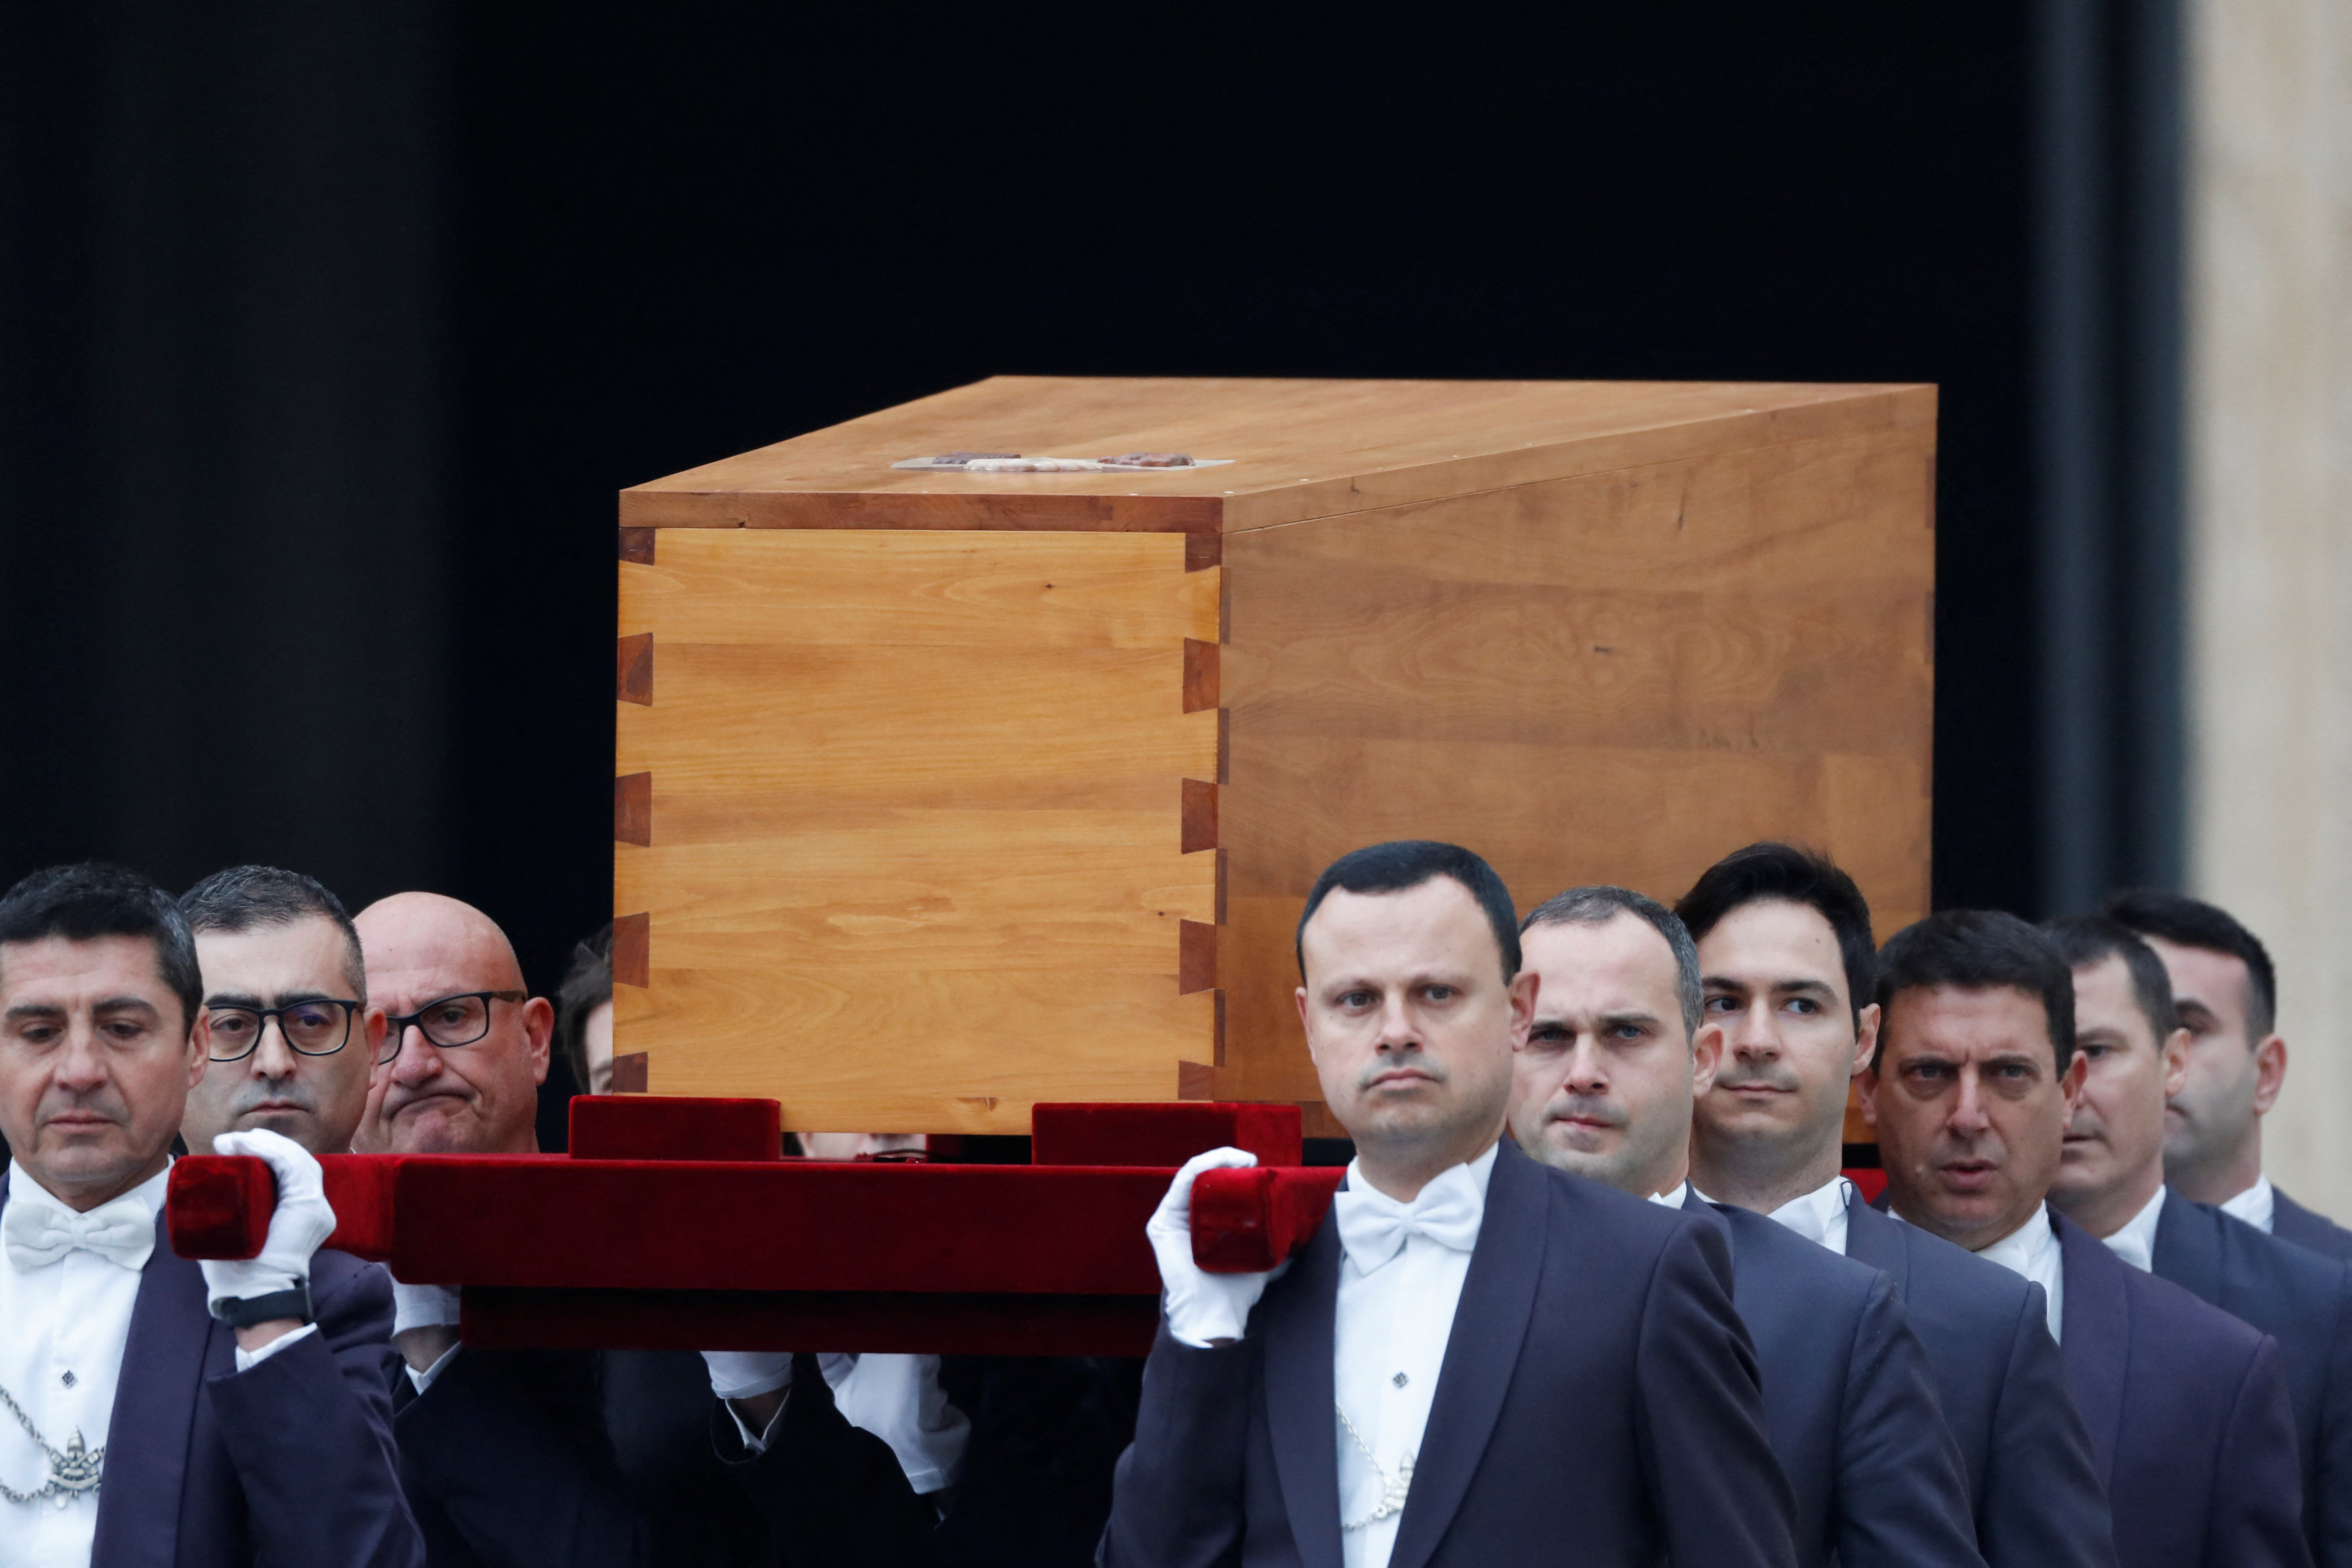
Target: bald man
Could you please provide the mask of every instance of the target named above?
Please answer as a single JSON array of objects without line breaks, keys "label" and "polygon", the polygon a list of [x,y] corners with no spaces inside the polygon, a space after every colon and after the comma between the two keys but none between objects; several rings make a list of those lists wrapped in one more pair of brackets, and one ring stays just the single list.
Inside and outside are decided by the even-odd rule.
[{"label": "bald man", "polygon": [[530,996],[511,945],[499,927],[478,910],[454,899],[428,892],[404,892],[379,900],[354,918],[365,957],[369,998],[387,1014],[387,1025],[356,1148],[394,1152],[534,1153],[537,1089],[549,1068],[554,1014],[548,999]]},{"label": "bald man", "polygon": [[[627,1568],[648,1560],[636,1510],[628,1500],[602,1413],[596,1358],[589,1352],[463,1352],[457,1345],[458,1293],[455,1289],[396,1283],[394,1343],[404,1362],[392,1386],[403,1486],[426,1542],[428,1568],[573,1563]],[[389,1016],[355,1148],[373,1152],[499,1154],[535,1152],[536,1091],[549,1067],[554,1010],[546,999],[530,996],[510,943],[494,921],[467,904],[435,893],[407,892],[383,899],[354,917],[365,959],[367,996]]]}]

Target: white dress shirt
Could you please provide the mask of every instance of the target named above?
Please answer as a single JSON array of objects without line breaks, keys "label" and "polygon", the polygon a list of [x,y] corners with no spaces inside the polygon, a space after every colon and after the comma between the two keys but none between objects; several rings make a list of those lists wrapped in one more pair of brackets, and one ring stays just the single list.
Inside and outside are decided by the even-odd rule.
[{"label": "white dress shirt", "polygon": [[[77,1247],[51,1261],[22,1268],[14,1255],[0,1255],[0,1381],[51,1447],[64,1452],[77,1431],[93,1453],[107,1445],[120,1369],[145,1259],[132,1266]],[[100,1499],[96,1491],[22,1504],[0,1500],[0,1563],[49,1565],[89,1563]],[[37,1489],[51,1477],[51,1463],[20,1422],[0,1407],[0,1481],[17,1492]],[[7,1209],[25,1206],[74,1213],[12,1160],[8,1173]],[[150,1231],[164,1199],[168,1170],[110,1203],[145,1212]]]},{"label": "white dress shirt", "polygon": [[1822,1186],[1771,1211],[1769,1218],[1839,1255],[1846,1253],[1850,1182],[1841,1174]]},{"label": "white dress shirt", "polygon": [[2063,1287],[2063,1258],[2058,1239],[2044,1203],[2016,1231],[1977,1252],[1977,1256],[1999,1264],[2041,1286],[2045,1289],[2047,1326],[2053,1342],[2061,1340]]},{"label": "white dress shirt", "polygon": [[2259,1177],[2254,1184],[2218,1205],[2223,1212],[2268,1234],[2274,1234],[2275,1204],[2273,1188],[2266,1175]]},{"label": "white dress shirt", "polygon": [[[1402,1479],[1418,1456],[1472,1253],[1408,1226],[1402,1246],[1367,1272],[1350,1251],[1341,1260],[1335,1310],[1334,1361],[1339,1486],[1344,1568],[1387,1568],[1401,1517],[1396,1511],[1374,1521],[1390,1479]],[[1466,1237],[1474,1245],[1496,1151],[1492,1146],[1474,1161],[1452,1168],[1430,1183],[1410,1205],[1398,1204],[1369,1184],[1357,1161],[1348,1171],[1349,1205],[1404,1215],[1450,1207],[1457,1220],[1465,1204],[1475,1220]],[[1349,1227],[1342,1216],[1343,1243]]]},{"label": "white dress shirt", "polygon": [[2143,1272],[2152,1272],[2152,1255],[2160,1215],[2168,1191],[2160,1184],[2153,1197],[2128,1221],[2114,1234],[2104,1238],[2105,1245],[2118,1258]]}]

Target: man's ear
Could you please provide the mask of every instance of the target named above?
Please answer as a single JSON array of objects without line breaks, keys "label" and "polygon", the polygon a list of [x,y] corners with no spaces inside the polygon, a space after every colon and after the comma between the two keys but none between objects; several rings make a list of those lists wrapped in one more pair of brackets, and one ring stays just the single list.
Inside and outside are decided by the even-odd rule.
[{"label": "man's ear", "polygon": [[1880,1085],[1880,1074],[1865,1059],[1858,1075],[1853,1081],[1854,1100],[1862,1113],[1864,1121],[1874,1130],[1879,1126],[1875,1110],[1874,1098]]},{"label": "man's ear", "polygon": [[2059,1083],[2070,1118],[2077,1106],[2087,1075],[2088,1058],[2079,1047],[2072,1053],[2066,1068],[2060,1078]]},{"label": "man's ear", "polygon": [[550,1066],[554,1014],[551,1003],[547,998],[533,996],[524,1005],[523,1020],[529,1045],[529,1057],[532,1065],[535,1083],[544,1083]]},{"label": "man's ear", "polygon": [[1316,1059],[1316,1040],[1309,1016],[1308,993],[1304,984],[1295,987],[1295,1000],[1310,1060]]},{"label": "man's ear", "polygon": [[2266,1114],[2275,1102],[2282,1089],[2287,1064],[2287,1047],[2282,1037],[2273,1032],[2254,1047],[2255,1089],[2253,1105],[2256,1115]]},{"label": "man's ear", "polygon": [[1703,1097],[1708,1092],[1722,1060],[1726,1032],[1720,1022],[1710,1021],[1704,1024],[1692,1039],[1694,1098]]},{"label": "man's ear", "polygon": [[2168,1103],[2185,1087],[2189,1051],[2191,1037],[2189,1029],[2182,1027],[2175,1030],[2160,1044],[2159,1052],[2163,1064],[2163,1091]]},{"label": "man's ear", "polygon": [[1508,996],[1511,1012],[1511,1038],[1514,1052],[1526,1047],[1531,1030],[1533,1015],[1541,982],[1538,973],[1531,969],[1522,969],[1509,984]]},{"label": "man's ear", "polygon": [[1849,1078],[1859,1077],[1869,1070],[1871,1061],[1875,1053],[1882,1014],[1879,1005],[1873,1003],[1862,1008],[1857,1016],[1857,1030],[1855,1049]]},{"label": "man's ear", "polygon": [[186,1047],[188,1057],[186,1086],[191,1090],[200,1083],[207,1068],[209,1058],[210,1015],[208,1010],[199,1006],[190,1026]]}]

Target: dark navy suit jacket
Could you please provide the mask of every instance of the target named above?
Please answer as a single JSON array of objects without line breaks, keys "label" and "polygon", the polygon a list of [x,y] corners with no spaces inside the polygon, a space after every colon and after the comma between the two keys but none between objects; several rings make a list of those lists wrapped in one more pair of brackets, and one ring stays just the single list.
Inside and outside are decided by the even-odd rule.
[{"label": "dark navy suit jacket", "polygon": [[2325,1568],[2352,1568],[2352,1268],[2283,1241],[2220,1211],[2167,1192],[2160,1212],[2153,1252],[2153,1271],[2276,1340],[2294,1413],[2302,1467],[2305,1525],[2315,1560]]},{"label": "dark navy suit jacket", "polygon": [[460,1350],[420,1395],[404,1366],[392,1371],[390,1386],[403,1488],[425,1540],[429,1568],[517,1568],[534,1563],[577,1568],[635,1568],[649,1560],[646,1531],[626,1490],[604,1424],[597,1355],[592,1352]]},{"label": "dark navy suit jacket", "polygon": [[2294,1201],[2273,1185],[2273,1211],[2272,1234],[2278,1238],[2342,1260],[2352,1260],[2352,1232]]},{"label": "dark navy suit jacket", "polygon": [[1979,1551],[1992,1568],[2108,1568],[2116,1563],[2105,1493],[2093,1459],[2089,1437],[2067,1388],[2058,1348],[2047,1331],[2044,1292],[2011,1271],[1869,1206],[1855,1194],[1848,1202],[1847,1257],[1883,1271],[1905,1300],[1909,1323],[1933,1372],[1942,1411],[1968,1466]]},{"label": "dark navy suit jacket", "polygon": [[[1392,1568],[1489,1568],[1493,1563],[1634,1564],[1669,1559],[1679,1568],[1770,1568],[1793,1563],[1790,1489],[1771,1452],[1752,1349],[1731,1300],[1729,1262],[1721,1226],[1537,1164],[1506,1139],[1492,1168],[1480,1236],[1469,1265],[1391,1561]],[[1335,1216],[1328,1216],[1307,1250],[1265,1293],[1240,1342],[1201,1350],[1161,1333],[1147,1364],[1135,1441],[1119,1462],[1102,1562],[1123,1568],[1238,1563],[1246,1568],[1338,1568],[1342,1560],[1334,1391],[1334,1320],[1341,1253]]]},{"label": "dark navy suit jacket", "polygon": [[2293,1417],[2276,1342],[2169,1282],[2128,1265],[2086,1232],[2053,1215],[2062,1247],[2063,1276],[2062,1358],[2111,1502],[2117,1557],[2124,1568],[2287,1568],[2311,1561],[2301,1526],[2301,1483]]},{"label": "dark navy suit jacket", "polygon": [[1796,1499],[1796,1550],[1800,1563],[1864,1568],[1873,1565],[1983,1564],[1975,1543],[1967,1468],[1940,1412],[1931,1373],[1894,1287],[1885,1274],[1827,1250],[1764,1215],[1717,1204],[1711,1213],[1727,1230],[1734,1276],[1734,1304],[1756,1348],[1769,1431]]},{"label": "dark navy suit jacket", "polygon": [[138,1289],[111,1415],[91,1560],[92,1568],[226,1568],[257,1563],[332,1568],[415,1568],[423,1550],[398,1487],[385,1384],[393,1308],[389,1277],[381,1267],[323,1249],[312,1259],[310,1282],[317,1331],[244,1373],[236,1372],[234,1331],[209,1317],[200,1266],[172,1253],[160,1215],[156,1243]]}]

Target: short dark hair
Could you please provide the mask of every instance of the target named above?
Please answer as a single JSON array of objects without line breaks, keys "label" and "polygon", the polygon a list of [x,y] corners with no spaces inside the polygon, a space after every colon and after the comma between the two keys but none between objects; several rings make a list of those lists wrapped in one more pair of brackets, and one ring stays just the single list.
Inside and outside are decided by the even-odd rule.
[{"label": "short dark hair", "polygon": [[154,947],[159,977],[183,1005],[183,1029],[193,1027],[203,1001],[201,976],[191,932],[173,899],[143,877],[121,868],[93,862],[48,868],[27,875],[0,897],[0,946],[58,938],[81,943],[117,936],[149,940]]},{"label": "short dark hair", "polygon": [[1337,889],[1362,895],[1404,891],[1440,877],[1454,879],[1469,892],[1485,912],[1500,950],[1502,973],[1507,984],[1516,978],[1521,966],[1517,914],[1507,888],[1487,862],[1467,848],[1437,841],[1404,840],[1369,846],[1339,858],[1323,871],[1311,889],[1295,934],[1295,954],[1304,981],[1303,934],[1307,925],[1330,892]]},{"label": "short dark hair", "polygon": [[592,936],[575,944],[570,966],[554,996],[556,1037],[564,1058],[571,1068],[576,1089],[583,1093],[591,1092],[591,1081],[585,1052],[584,1025],[597,1007],[613,1000],[613,982],[611,967],[612,926],[609,922]]},{"label": "short dark hair", "polygon": [[[1875,999],[1885,1011],[1903,991],[1945,985],[1969,989],[2014,988],[2042,1000],[2058,1072],[2065,1072],[2074,1050],[2074,987],[2072,969],[2051,937],[2015,915],[2003,911],[1959,910],[1937,912],[1895,933],[1879,952]],[[1886,1037],[1884,1022],[1870,1068],[1879,1070]]]},{"label": "short dark hair", "polygon": [[2130,929],[2104,916],[2069,916],[2044,922],[2043,927],[2070,967],[2075,970],[2096,966],[2112,958],[2121,958],[2126,965],[2137,1006],[2147,1021],[2158,1048],[2179,1025],[2168,973],[2158,954]]},{"label": "short dark hair", "polygon": [[272,867],[247,864],[212,873],[180,896],[178,905],[193,934],[212,931],[234,933],[291,924],[309,918],[325,919],[340,931],[345,945],[344,979],[362,1005],[367,998],[364,959],[360,937],[343,905],[331,890],[307,874]]},{"label": "short dark hair", "polygon": [[2213,904],[2180,894],[2142,889],[2123,890],[2109,897],[2102,913],[2142,937],[2153,936],[2179,945],[2232,955],[2243,963],[2249,973],[2248,1043],[2250,1047],[2272,1033],[2277,1017],[2275,969],[2263,943],[2238,920]]},{"label": "short dark hair", "polygon": [[1724,919],[1740,908],[1758,902],[1782,901],[1811,907],[1826,921],[1837,942],[1849,989],[1850,1006],[1857,1034],[1861,1009],[1871,1003],[1875,988],[1877,961],[1868,904],[1854,880],[1823,854],[1781,842],[1763,840],[1732,852],[1709,868],[1674,907],[1695,941],[1702,940]]},{"label": "short dark hair", "polygon": [[1666,941],[1676,966],[1676,996],[1687,1036],[1695,1036],[1703,1019],[1703,998],[1696,942],[1679,916],[1642,893],[1612,885],[1585,885],[1564,891],[1542,902],[1525,918],[1520,933],[1540,925],[1603,925],[1622,913],[1631,914],[1651,925]]}]

